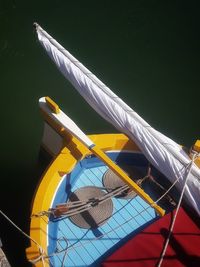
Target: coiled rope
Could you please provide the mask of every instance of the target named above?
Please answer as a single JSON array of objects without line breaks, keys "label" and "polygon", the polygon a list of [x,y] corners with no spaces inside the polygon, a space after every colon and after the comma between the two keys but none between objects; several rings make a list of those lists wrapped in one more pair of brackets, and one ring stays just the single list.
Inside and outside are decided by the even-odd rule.
[{"label": "coiled rope", "polygon": [[[47,211],[42,211],[36,214],[32,214],[31,218],[32,217],[48,216],[52,215],[55,217],[69,217],[83,212],[88,210],[98,204],[100,204],[114,197],[120,196],[121,194],[126,193],[126,196],[127,195],[131,194],[132,190],[129,186],[125,184],[124,186],[118,187],[114,189],[102,187],[97,187],[100,189],[106,190],[109,192],[103,196],[99,198],[93,198],[88,200],[84,200],[70,201],[66,203],[61,203],[56,206],[56,208],[52,208]],[[151,169],[149,165],[148,169],[147,174],[142,178],[136,181],[136,182],[140,187],[146,179],[149,179],[158,186],[161,190],[165,192],[155,203],[159,202],[159,201],[165,197],[167,197],[168,201],[173,205],[175,206],[175,202],[171,196],[167,194],[176,183],[179,179],[177,179],[173,185],[167,190],[159,183],[155,180],[151,174]]]}]

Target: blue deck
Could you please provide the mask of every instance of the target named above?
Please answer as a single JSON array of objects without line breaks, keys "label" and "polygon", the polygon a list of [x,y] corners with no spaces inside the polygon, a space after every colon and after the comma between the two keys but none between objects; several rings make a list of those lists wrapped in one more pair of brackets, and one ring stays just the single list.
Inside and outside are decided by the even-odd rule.
[{"label": "blue deck", "polygon": [[[48,241],[49,245],[48,250],[49,255],[55,254],[50,259],[52,266],[71,266],[100,266],[100,262],[112,252],[116,248],[123,244],[128,239],[148,224],[157,217],[154,210],[138,196],[133,199],[112,198],[113,204],[113,213],[111,218],[103,225],[93,230],[80,228],[74,224],[67,217],[56,221],[50,221],[48,229],[49,236]],[[67,200],[69,193],[74,191],[78,188],[89,186],[93,186],[102,187],[102,177],[107,169],[107,167],[95,157],[85,159],[79,163],[70,175],[63,177],[63,179],[56,194],[52,207],[59,203],[63,203]],[[120,154],[116,153],[110,153],[109,156],[114,160],[118,162],[123,162],[144,168],[148,164],[141,154],[127,153]]]}]

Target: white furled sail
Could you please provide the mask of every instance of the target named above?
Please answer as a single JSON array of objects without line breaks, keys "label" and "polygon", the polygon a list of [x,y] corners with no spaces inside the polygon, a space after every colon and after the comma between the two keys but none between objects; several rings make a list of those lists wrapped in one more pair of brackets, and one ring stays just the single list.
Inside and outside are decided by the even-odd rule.
[{"label": "white furled sail", "polygon": [[153,128],[125,103],[119,98],[104,84],[56,41],[46,32],[42,29],[39,25],[35,24],[38,37],[40,42],[63,75],[68,79],[77,90],[92,107],[105,119],[117,128],[119,131],[124,133],[137,144],[148,160],[153,165],[169,179],[172,183],[178,179],[177,186],[181,192],[186,176],[189,175],[184,195],[186,200],[197,212],[200,216],[200,170],[194,163],[188,174],[188,167],[191,161],[188,155],[184,151],[181,146],[169,138],[159,132]]}]

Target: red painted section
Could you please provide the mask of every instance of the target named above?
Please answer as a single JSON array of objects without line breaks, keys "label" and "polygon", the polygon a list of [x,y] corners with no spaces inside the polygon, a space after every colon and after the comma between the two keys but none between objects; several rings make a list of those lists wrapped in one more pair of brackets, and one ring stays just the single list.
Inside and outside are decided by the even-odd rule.
[{"label": "red painted section", "polygon": [[[162,251],[165,239],[168,234],[168,231],[173,214],[170,213],[157,221],[133,238],[107,258],[102,265],[102,267],[152,267],[157,265],[160,255]],[[172,236],[163,262],[162,267],[169,267],[173,266],[180,267],[186,266],[191,267],[196,267],[200,266],[200,219],[191,214],[190,216],[181,208],[179,211]]]}]

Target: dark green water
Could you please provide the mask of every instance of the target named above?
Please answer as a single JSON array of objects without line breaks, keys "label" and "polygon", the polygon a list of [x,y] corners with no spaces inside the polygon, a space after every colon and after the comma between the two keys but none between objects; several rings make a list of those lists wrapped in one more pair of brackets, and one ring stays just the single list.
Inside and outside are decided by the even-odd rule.
[{"label": "dark green water", "polygon": [[[191,146],[196,139],[200,137],[198,113],[199,113],[200,61],[200,35],[199,8],[195,1],[76,1],[34,1],[0,0],[0,45],[1,131],[0,147],[1,151],[0,202],[1,209],[9,215],[23,230],[28,231],[29,219],[29,211],[34,190],[39,178],[39,171],[37,158],[42,134],[42,122],[38,107],[38,98],[45,95],[52,97],[80,126],[87,133],[111,132],[116,131],[105,122],[90,108],[64,79],[41,48],[34,34],[32,23],[36,21],[62,44],[151,124],[159,130],[180,143]],[[4,219],[0,218],[0,235],[12,266],[30,266],[26,263],[24,251],[29,242],[7,223]]]}]

